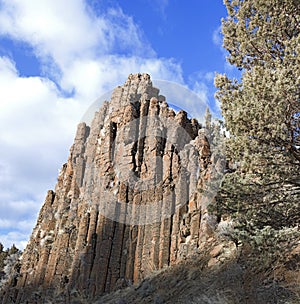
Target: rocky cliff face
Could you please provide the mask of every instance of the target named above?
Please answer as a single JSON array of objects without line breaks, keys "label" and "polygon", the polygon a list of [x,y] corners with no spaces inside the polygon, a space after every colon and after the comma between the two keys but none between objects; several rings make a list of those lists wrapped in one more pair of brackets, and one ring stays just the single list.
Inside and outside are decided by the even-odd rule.
[{"label": "rocky cliff face", "polygon": [[211,175],[211,156],[209,144],[198,122],[194,119],[189,119],[184,111],[174,112],[152,84],[148,74],[130,75],[124,86],[116,87],[109,102],[105,102],[95,115],[90,127],[80,122],[67,164],[63,164],[54,192],[49,190],[22,260],[19,280],[11,285],[3,296],[3,303],[9,303],[13,300],[17,303],[40,303],[40,299],[48,295],[54,298],[63,298],[66,303],[79,295],[87,299],[92,299],[102,294],[130,284],[138,282],[155,270],[175,264],[197,249],[209,234],[210,225],[207,220],[205,186]]}]

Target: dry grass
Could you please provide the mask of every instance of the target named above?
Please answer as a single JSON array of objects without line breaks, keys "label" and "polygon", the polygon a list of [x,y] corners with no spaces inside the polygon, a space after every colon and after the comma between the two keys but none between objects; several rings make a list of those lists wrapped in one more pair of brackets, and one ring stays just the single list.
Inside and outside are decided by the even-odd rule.
[{"label": "dry grass", "polygon": [[[248,261],[253,261],[255,253],[259,257],[257,253],[246,251],[224,261],[212,267],[207,266],[210,259],[209,253],[212,247],[209,247],[196,258],[188,259],[182,263],[164,270],[146,279],[138,285],[101,297],[95,304],[105,303],[106,304],[148,304],[152,303],[161,304],[165,303],[176,304],[241,304],[293,304],[300,303],[299,298],[299,277],[297,271],[293,269],[289,280],[286,281],[279,279],[279,274],[275,277],[270,276],[270,269],[260,269],[259,263],[252,264]],[[283,273],[288,274],[287,269],[282,269]],[[251,254],[252,258],[247,260]]]}]

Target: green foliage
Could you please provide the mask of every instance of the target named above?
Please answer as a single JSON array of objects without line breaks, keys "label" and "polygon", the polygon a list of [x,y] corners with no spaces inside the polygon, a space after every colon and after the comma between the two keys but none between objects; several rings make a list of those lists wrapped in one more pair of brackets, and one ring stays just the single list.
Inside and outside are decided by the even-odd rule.
[{"label": "green foliage", "polygon": [[299,33],[300,29],[299,24],[300,6],[298,0],[224,0],[228,13],[228,18],[223,21],[224,47],[229,51],[230,55],[228,58],[229,62],[241,69],[251,70],[255,66],[261,66],[270,69],[274,68],[277,64],[287,64],[295,65],[299,64],[299,51],[300,47],[299,42]]},{"label": "green foliage", "polygon": [[14,243],[11,248],[8,250],[8,254],[10,255],[18,253],[20,251],[15,245]]},{"label": "green foliage", "polygon": [[11,248],[9,249],[4,250],[4,247],[2,243],[0,241],[0,282],[3,277],[4,277],[5,273],[4,271],[7,263],[8,258],[16,254],[20,255],[21,253],[21,251],[13,244]]},{"label": "green foliage", "polygon": [[246,232],[247,236],[256,235],[267,227],[278,230],[296,226],[300,223],[300,70],[300,4],[298,0],[224,0],[228,13],[228,18],[222,21],[224,38],[224,47],[229,52],[228,61],[243,71],[241,81],[229,79],[226,75],[216,75],[215,84],[218,89],[216,96],[220,101],[226,129],[231,133],[226,143],[227,156],[233,172],[226,175],[217,202],[217,207],[220,213],[228,213],[235,220],[240,231]]},{"label": "green foliage", "polygon": [[3,251],[4,248],[2,243],[0,243],[0,280],[1,278],[1,274],[3,271],[5,265],[4,262],[8,254],[7,251]]},{"label": "green foliage", "polygon": [[224,136],[222,133],[223,122],[220,120],[215,120],[217,119],[212,120],[212,115],[208,107],[206,108],[205,117],[205,135],[208,140],[210,145],[210,149],[213,155],[214,154],[222,154],[225,148],[224,147]]}]

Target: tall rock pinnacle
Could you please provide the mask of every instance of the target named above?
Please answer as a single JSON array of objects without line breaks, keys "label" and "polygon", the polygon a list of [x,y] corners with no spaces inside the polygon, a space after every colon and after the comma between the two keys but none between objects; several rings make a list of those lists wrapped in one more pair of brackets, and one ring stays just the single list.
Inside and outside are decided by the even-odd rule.
[{"label": "tall rock pinnacle", "polygon": [[16,283],[12,281],[3,295],[4,303],[8,303],[12,299],[17,303],[38,303],[47,297],[57,299],[57,303],[72,303],[72,299],[80,296],[91,300],[98,296],[129,284],[138,282],[155,270],[176,263],[197,249],[209,232],[205,220],[206,205],[201,194],[206,180],[209,178],[211,157],[209,143],[201,131],[201,127],[195,119],[189,119],[184,111],[174,112],[152,84],[149,74],[129,75],[124,85],[117,88],[113,91],[110,102],[105,102],[95,115],[90,127],[80,122],[71,150],[69,158],[60,171],[54,192],[49,190],[31,237],[23,255],[20,275]]}]

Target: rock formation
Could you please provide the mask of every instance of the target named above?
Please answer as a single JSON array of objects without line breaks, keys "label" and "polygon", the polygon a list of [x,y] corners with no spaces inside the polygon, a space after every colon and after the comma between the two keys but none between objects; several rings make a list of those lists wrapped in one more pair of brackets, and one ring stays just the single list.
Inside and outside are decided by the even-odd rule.
[{"label": "rock formation", "polygon": [[105,102],[96,114],[90,126],[80,122],[68,161],[62,168],[54,191],[48,191],[47,195],[31,237],[22,259],[22,265],[19,278],[15,285],[11,284],[3,295],[3,303],[38,303],[47,296],[58,299],[64,299],[64,303],[73,303],[71,298],[81,296],[87,299],[93,299],[100,295],[139,281],[155,270],[175,264],[197,249],[209,233],[208,217],[206,213],[207,199],[203,194],[211,173],[211,156],[209,144],[199,123],[194,119],[189,119],[184,111],[174,112],[152,84],[149,74],[130,75],[124,85],[116,88],[113,92],[110,102]]}]

